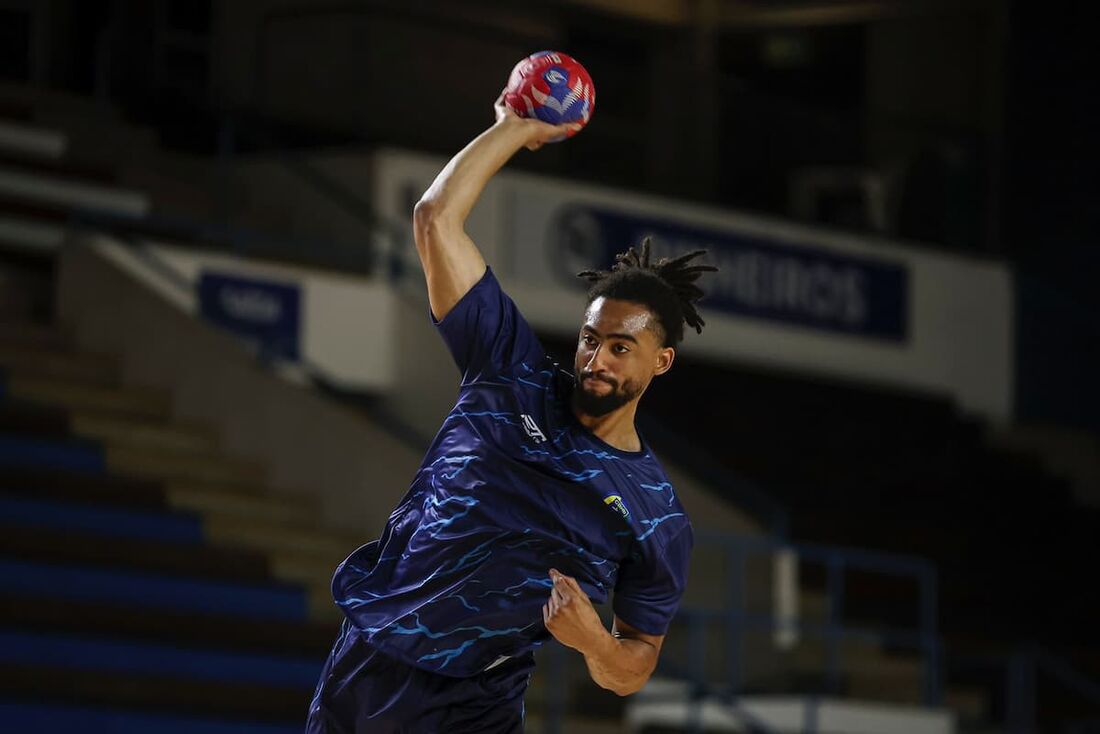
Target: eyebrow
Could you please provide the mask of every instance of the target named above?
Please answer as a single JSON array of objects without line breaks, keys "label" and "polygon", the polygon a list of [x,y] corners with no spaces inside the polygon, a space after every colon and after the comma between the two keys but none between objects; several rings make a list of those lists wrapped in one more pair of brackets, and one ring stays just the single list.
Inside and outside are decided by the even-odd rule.
[{"label": "eyebrow", "polygon": [[[606,338],[611,339],[617,339],[631,342],[638,345],[638,340],[632,335],[624,333],[611,333],[606,335]],[[586,324],[583,326],[583,330],[591,333],[597,336],[601,336],[597,330]]]}]

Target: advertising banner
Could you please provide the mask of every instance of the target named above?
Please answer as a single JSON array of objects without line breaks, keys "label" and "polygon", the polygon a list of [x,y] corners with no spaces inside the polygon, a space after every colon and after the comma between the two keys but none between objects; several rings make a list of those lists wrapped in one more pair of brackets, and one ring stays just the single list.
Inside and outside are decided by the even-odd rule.
[{"label": "advertising banner", "polygon": [[297,361],[300,355],[301,291],[297,285],[250,278],[204,270],[200,275],[197,286],[200,313],[205,320],[237,335],[255,347],[266,357]]},{"label": "advertising banner", "polygon": [[[901,343],[907,338],[909,274],[903,263],[839,253],[773,236],[751,235],[739,232],[682,225],[673,220],[640,216],[604,207],[572,204],[561,207],[551,218],[544,244],[555,276],[570,284],[576,282],[575,274],[581,270],[610,267],[615,254],[649,236],[656,254],[672,257],[702,248],[708,251],[704,261],[719,266],[719,273],[707,277],[706,308],[736,315]],[[517,276],[533,275],[519,262]]]}]

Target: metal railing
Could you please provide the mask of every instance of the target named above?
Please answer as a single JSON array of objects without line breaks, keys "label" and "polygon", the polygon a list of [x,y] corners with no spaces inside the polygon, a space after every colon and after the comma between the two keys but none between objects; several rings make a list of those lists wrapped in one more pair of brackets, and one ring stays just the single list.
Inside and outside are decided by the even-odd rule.
[{"label": "metal railing", "polygon": [[[687,702],[687,731],[702,732],[703,706],[718,704],[752,731],[769,734],[768,723],[758,720],[741,703],[748,687],[744,674],[746,635],[758,632],[794,631],[825,642],[824,693],[843,695],[842,677],[845,664],[843,642],[851,640],[866,640],[894,648],[910,649],[920,654],[923,662],[923,703],[933,708],[942,704],[941,658],[937,614],[938,577],[934,564],[922,558],[844,547],[790,542],[771,536],[752,537],[703,532],[696,536],[696,551],[717,549],[724,557],[726,570],[726,598],[721,608],[681,607],[674,622],[687,637],[687,664],[670,659],[667,648],[657,674],[685,682],[684,692],[674,696],[646,696],[645,701],[683,706]],[[790,553],[801,563],[815,563],[825,567],[827,610],[824,623],[796,621],[776,613],[748,612],[749,586],[749,563],[754,557]],[[918,592],[917,624],[913,630],[882,625],[852,624],[845,621],[845,601],[849,591],[844,579],[848,570],[913,580]],[[559,734],[563,728],[569,686],[563,657],[568,651],[547,649],[547,697],[543,709],[543,734]],[[707,672],[715,650],[710,633],[715,623],[723,627],[725,646],[719,651],[726,664],[725,680],[715,684]],[[803,730],[809,734],[817,731],[818,692],[808,693]]]},{"label": "metal railing", "polygon": [[[971,672],[982,671],[1002,678],[1004,705],[999,722],[1007,734],[1037,734],[1041,732],[1057,732],[1061,734],[1100,734],[1100,684],[1074,668],[1070,662],[1040,645],[1026,645],[1006,655],[972,655],[952,656],[951,667]],[[1095,711],[1090,718],[1074,718],[1073,714],[1060,716],[1058,711],[1041,705],[1039,695],[1041,681],[1052,685],[1062,693],[1066,693]],[[1042,688],[1047,691],[1052,690],[1049,685]]]},{"label": "metal railing", "polygon": [[[938,582],[936,569],[930,561],[918,557],[870,551],[857,548],[791,542],[769,537],[754,538],[706,533],[697,540],[697,547],[709,545],[722,549],[726,555],[728,574],[728,598],[725,610],[684,609],[682,613],[701,620],[722,619],[726,624],[729,667],[728,690],[735,693],[744,687],[738,662],[743,659],[742,641],[746,633],[761,631],[774,632],[785,629],[824,640],[826,649],[826,690],[839,693],[844,660],[843,641],[855,639],[878,642],[891,647],[910,649],[921,654],[924,660],[923,700],[926,705],[939,706],[942,698],[939,653],[937,609]],[[747,611],[744,601],[748,598],[747,565],[752,556],[792,553],[801,563],[815,563],[825,567],[827,610],[825,623],[811,623],[781,618],[775,613],[755,613]],[[915,629],[847,624],[844,618],[846,590],[845,575],[849,570],[913,579],[918,589],[918,623]],[[700,667],[707,649],[697,647]]]}]

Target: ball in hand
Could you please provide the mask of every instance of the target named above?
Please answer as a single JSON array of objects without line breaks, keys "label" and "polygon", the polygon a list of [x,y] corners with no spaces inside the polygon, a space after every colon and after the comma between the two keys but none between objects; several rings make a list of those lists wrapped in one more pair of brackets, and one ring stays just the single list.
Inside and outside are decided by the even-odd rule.
[{"label": "ball in hand", "polygon": [[[583,126],[590,120],[595,104],[595,89],[590,76],[581,64],[566,54],[553,51],[543,51],[532,55],[520,61],[513,69],[503,95],[505,104],[519,116],[535,118],[551,124],[578,123]],[[572,136],[577,131],[570,131],[566,137]]]}]

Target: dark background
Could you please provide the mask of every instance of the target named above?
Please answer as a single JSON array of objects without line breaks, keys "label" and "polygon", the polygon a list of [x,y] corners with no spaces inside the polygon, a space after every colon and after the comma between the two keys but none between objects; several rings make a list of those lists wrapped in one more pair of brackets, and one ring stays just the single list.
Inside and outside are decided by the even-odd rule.
[{"label": "dark background", "polygon": [[[1015,425],[1100,436],[1100,183],[1099,54],[1093,3],[977,0],[654,2],[595,0],[547,2],[319,2],[263,0],[58,0],[48,3],[0,2],[0,82],[92,98],[133,124],[152,129],[165,148],[202,159],[343,145],[396,146],[450,156],[490,122],[492,102],[515,61],[539,49],[560,49],[583,61],[598,87],[595,116],[583,135],[512,162],[517,168],[884,238],[1010,265],[1015,285]],[[989,440],[994,430],[941,396],[908,394],[804,374],[766,372],[746,366],[684,360],[674,380],[647,396],[647,434],[714,486],[741,486],[729,498],[770,524],[770,508],[781,507],[785,518],[770,528],[798,539],[917,554],[935,561],[942,580],[942,627],[954,650],[972,653],[1043,643],[1091,673],[1100,673],[1099,512],[1036,456]],[[913,604],[869,583],[853,583],[851,615],[912,614]],[[807,207],[797,193],[816,174],[833,179]],[[882,184],[880,215],[875,215],[861,179]],[[161,214],[186,213],[186,202],[158,201]],[[567,363],[573,344],[549,338]]]},{"label": "dark background", "polygon": [[[1096,348],[1098,207],[1097,58],[1088,3],[993,2],[745,2],[653,3],[653,13],[628,3],[378,2],[316,3],[91,0],[52,3],[46,37],[29,37],[26,13],[4,10],[2,76],[99,96],[123,108],[132,120],[156,126],[167,144],[210,155],[226,143],[227,124],[243,150],[356,142],[392,144],[446,154],[459,148],[487,122],[486,99],[493,99],[514,59],[545,46],[569,50],[597,79],[599,112],[585,135],[542,156],[520,157],[515,165],[554,174],[795,218],[791,191],[801,171],[826,167],[879,174],[887,183],[887,222],[870,222],[857,192],[843,188],[820,198],[812,219],[830,226],[874,231],[924,245],[1016,263],[1019,302],[1017,406],[1020,418],[1100,429],[1100,398],[1089,376],[1100,371]],[[28,53],[42,59],[33,76]]]}]

